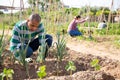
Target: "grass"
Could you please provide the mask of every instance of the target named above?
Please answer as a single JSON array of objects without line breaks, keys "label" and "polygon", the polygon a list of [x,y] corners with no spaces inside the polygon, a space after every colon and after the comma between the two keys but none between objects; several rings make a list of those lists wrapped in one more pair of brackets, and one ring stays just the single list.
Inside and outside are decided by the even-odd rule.
[{"label": "grass", "polygon": [[[6,30],[11,29],[14,27],[6,24],[4,26]],[[4,29],[3,28],[3,25],[2,27],[3,23],[0,23],[0,30]]]},{"label": "grass", "polygon": [[116,40],[115,43],[116,46],[120,48],[120,40]]},{"label": "grass", "polygon": [[120,39],[116,39],[114,42],[114,46],[116,46],[116,48],[120,48]]}]

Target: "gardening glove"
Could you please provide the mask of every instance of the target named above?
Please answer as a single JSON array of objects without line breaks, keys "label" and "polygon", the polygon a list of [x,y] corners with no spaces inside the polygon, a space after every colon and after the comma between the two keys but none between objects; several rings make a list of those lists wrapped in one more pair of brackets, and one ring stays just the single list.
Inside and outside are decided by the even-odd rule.
[{"label": "gardening glove", "polygon": [[32,58],[26,58],[25,61],[29,63],[32,63],[33,62]]}]

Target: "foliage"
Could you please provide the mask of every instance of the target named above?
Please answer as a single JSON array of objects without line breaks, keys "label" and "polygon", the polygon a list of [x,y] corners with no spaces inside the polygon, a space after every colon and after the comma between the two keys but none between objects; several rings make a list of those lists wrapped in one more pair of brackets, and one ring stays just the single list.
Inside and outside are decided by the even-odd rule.
[{"label": "foliage", "polygon": [[32,6],[30,7],[34,6],[34,8],[36,4],[35,1],[37,0],[28,0],[28,3]]},{"label": "foliage", "polygon": [[45,59],[45,54],[47,45],[46,42],[45,37],[45,33],[42,37],[42,42],[40,47],[39,47],[37,60],[38,62],[43,63],[43,62]]},{"label": "foliage", "polygon": [[0,23],[0,29],[3,29],[1,25],[2,24],[4,23],[5,29],[10,29],[11,27],[11,30],[17,21],[18,21],[19,17],[19,16],[15,14],[12,16],[9,14],[3,14],[5,15],[1,16]]},{"label": "foliage", "polygon": [[46,70],[46,66],[44,64],[42,67],[41,65],[38,69],[37,74],[40,79],[41,79],[47,75]]},{"label": "foliage", "polygon": [[77,8],[68,8],[70,9],[66,8],[65,11],[66,14],[70,14],[70,13],[75,16],[79,14],[79,9]]},{"label": "foliage", "polygon": [[95,70],[100,70],[99,60],[97,59],[93,59],[90,63],[91,66],[94,67]]},{"label": "foliage", "polygon": [[105,35],[106,33],[106,29],[102,29],[100,30],[96,30],[96,33],[100,35]]},{"label": "foliage", "polygon": [[61,39],[60,37],[60,33],[58,31],[57,36],[57,42],[55,42],[57,48],[57,52],[56,53],[57,59],[58,61],[62,61],[63,56],[66,54],[66,43],[63,35]]},{"label": "foliage", "polygon": [[1,10],[0,13],[0,15],[3,15],[4,14]]},{"label": "foliage", "polygon": [[[31,35],[29,35],[29,36],[28,40],[29,38],[28,44],[24,44],[24,37],[26,36],[18,34],[20,37],[21,35],[20,42],[21,42],[20,45],[21,43],[20,48],[17,48],[16,52],[14,54],[16,59],[20,62],[23,67],[24,65],[24,67],[26,71],[27,76],[29,76],[28,63],[26,60],[26,55],[29,44],[30,43]],[[23,27],[22,26],[22,28],[23,28]]]},{"label": "foliage", "polygon": [[7,69],[5,67],[3,71],[0,75],[0,80],[3,80],[5,76],[7,80],[13,80],[13,78],[12,74],[14,74],[14,71],[11,69]]},{"label": "foliage", "polygon": [[120,39],[116,40],[115,39],[114,43],[117,48],[120,48]]},{"label": "foliage", "polygon": [[21,46],[21,50],[17,49],[16,53],[14,54],[16,59],[20,62],[23,67],[24,65],[24,67],[26,71],[27,76],[29,76],[28,64],[26,60],[26,53],[28,46],[27,44],[27,46],[24,50],[24,46],[22,44]]},{"label": "foliage", "polygon": [[0,37],[0,65],[2,65],[2,60],[3,62],[2,58],[2,54],[4,49],[4,43],[5,37],[4,36],[4,32],[5,28],[3,23],[3,28],[2,35]]},{"label": "foliage", "polygon": [[72,9],[71,12],[74,16],[79,15],[79,8],[70,8]]},{"label": "foliage", "polygon": [[66,43],[64,38],[64,34],[61,39],[60,34],[60,32],[58,31],[56,36],[57,38],[57,42],[53,42],[55,43],[52,45],[56,44],[56,47],[57,49],[55,53],[57,58],[57,66],[56,64],[57,68],[57,76],[59,72],[59,66],[61,65],[59,65],[62,60],[64,56],[67,52],[66,51]]},{"label": "foliage", "polygon": [[[99,34],[100,35],[106,35],[106,31],[107,33],[109,35],[120,35],[120,30],[119,32],[120,26],[120,24],[116,23],[109,23],[108,28],[108,33],[106,30],[106,28],[102,29],[98,29],[97,26],[98,28],[98,22],[90,22],[90,26],[92,30],[93,29],[94,32],[92,33],[95,35]],[[86,31],[87,30],[83,29],[81,27],[79,28],[81,32],[85,33]],[[88,22],[85,22],[84,25],[86,27],[88,27]]]},{"label": "foliage", "polygon": [[[96,22],[91,22],[90,21],[89,26],[92,27],[96,28],[98,23]],[[88,27],[88,22],[85,22],[84,25],[86,27]]]},{"label": "foliage", "polygon": [[120,35],[120,33],[119,28],[113,27],[112,29],[110,26],[108,32],[106,32],[106,27],[105,29],[97,30],[94,32],[97,34],[104,35],[108,34],[109,35]]},{"label": "foliage", "polygon": [[87,13],[87,6],[83,7],[82,7],[79,12],[81,16],[82,15]]},{"label": "foliage", "polygon": [[76,67],[72,61],[69,61],[65,68],[68,72],[69,70],[71,75],[73,73],[71,72],[76,70]]},{"label": "foliage", "polygon": [[96,15],[96,12],[100,9],[96,7],[92,7],[91,6],[90,11],[93,12],[93,15]]}]

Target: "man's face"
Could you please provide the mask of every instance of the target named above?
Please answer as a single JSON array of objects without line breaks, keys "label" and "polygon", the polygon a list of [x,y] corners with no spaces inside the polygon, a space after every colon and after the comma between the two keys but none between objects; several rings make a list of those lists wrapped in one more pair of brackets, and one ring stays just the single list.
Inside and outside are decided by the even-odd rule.
[{"label": "man's face", "polygon": [[30,31],[34,31],[37,30],[38,26],[39,26],[39,22],[35,20],[31,20],[33,21],[29,20],[27,21],[28,23],[28,27]]}]

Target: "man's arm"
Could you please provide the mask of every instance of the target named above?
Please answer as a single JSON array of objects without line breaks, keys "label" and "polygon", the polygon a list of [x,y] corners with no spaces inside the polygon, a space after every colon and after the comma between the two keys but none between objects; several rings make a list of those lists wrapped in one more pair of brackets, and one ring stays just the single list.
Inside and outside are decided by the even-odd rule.
[{"label": "man's arm", "polygon": [[14,51],[14,50],[18,45],[20,42],[19,38],[20,32],[19,34],[20,31],[18,27],[19,26],[14,26],[12,35],[10,43],[10,50],[13,51]]},{"label": "man's arm", "polygon": [[43,42],[42,41],[42,37],[44,36],[44,27],[42,23],[39,25],[39,35],[38,33],[39,43]]}]

